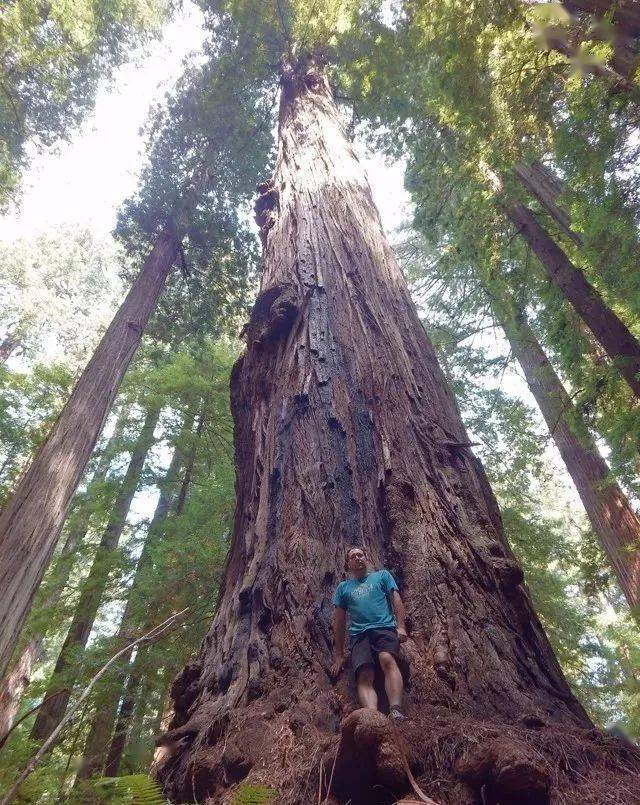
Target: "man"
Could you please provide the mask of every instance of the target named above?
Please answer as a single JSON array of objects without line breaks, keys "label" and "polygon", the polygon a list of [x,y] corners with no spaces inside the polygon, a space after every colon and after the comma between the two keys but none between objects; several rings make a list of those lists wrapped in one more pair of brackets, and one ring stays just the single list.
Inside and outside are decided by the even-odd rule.
[{"label": "man", "polygon": [[360,547],[352,547],[347,551],[345,564],[352,577],[339,584],[334,595],[334,645],[335,659],[332,669],[333,677],[337,677],[343,667],[345,659],[345,625],[348,612],[351,662],[355,674],[359,701],[363,708],[377,709],[378,699],[374,686],[374,675],[376,658],[384,674],[385,688],[390,708],[390,718],[401,720],[405,718],[402,712],[403,679],[396,661],[399,651],[399,644],[407,639],[405,624],[405,610],[395,581],[389,570],[369,571],[366,553]]}]

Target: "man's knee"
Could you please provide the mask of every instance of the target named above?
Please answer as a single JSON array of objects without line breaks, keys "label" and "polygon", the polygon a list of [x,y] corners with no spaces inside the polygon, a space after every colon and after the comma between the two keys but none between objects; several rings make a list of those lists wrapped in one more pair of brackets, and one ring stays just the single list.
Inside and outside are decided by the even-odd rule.
[{"label": "man's knee", "polygon": [[391,653],[387,652],[379,652],[378,657],[381,668],[385,673],[394,669],[398,667],[395,659]]},{"label": "man's knee", "polygon": [[359,668],[356,675],[357,679],[357,683],[369,686],[372,686],[374,682],[374,677],[375,673],[373,665],[366,665]]}]

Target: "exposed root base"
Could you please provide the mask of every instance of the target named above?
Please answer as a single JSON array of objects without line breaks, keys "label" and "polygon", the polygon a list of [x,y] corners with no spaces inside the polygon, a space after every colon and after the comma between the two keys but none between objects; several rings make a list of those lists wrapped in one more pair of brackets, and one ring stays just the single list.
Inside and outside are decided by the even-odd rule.
[{"label": "exposed root base", "polygon": [[331,706],[325,700],[316,708],[310,705],[283,710],[252,706],[228,713],[224,724],[211,725],[195,734],[175,729],[175,746],[167,741],[158,774],[172,802],[194,802],[220,805],[232,803],[238,784],[266,785],[278,791],[277,805],[356,805],[390,805],[418,801],[406,772],[409,767],[423,792],[441,805],[640,805],[640,751],[598,731],[550,725],[544,719],[526,715],[518,725],[484,722],[440,708],[425,708],[407,722],[396,726],[380,713],[357,709],[342,720],[340,736],[330,725]]}]

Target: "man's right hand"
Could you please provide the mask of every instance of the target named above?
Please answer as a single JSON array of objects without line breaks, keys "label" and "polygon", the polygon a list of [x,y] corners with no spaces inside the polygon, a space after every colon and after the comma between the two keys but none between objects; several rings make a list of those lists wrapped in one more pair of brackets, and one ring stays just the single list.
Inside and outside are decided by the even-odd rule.
[{"label": "man's right hand", "polygon": [[337,678],[341,672],[344,666],[345,660],[345,655],[341,655],[336,657],[333,664],[332,664],[330,672],[333,679]]}]

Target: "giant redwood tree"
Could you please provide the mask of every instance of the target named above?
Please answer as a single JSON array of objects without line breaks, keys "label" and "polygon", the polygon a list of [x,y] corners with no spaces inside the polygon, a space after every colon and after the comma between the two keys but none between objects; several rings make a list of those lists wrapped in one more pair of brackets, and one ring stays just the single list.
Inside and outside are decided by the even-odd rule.
[{"label": "giant redwood tree", "polygon": [[[264,261],[261,289],[245,331],[247,346],[232,374],[231,393],[235,425],[237,507],[233,534],[216,615],[196,661],[183,670],[173,684],[174,718],[160,742],[156,772],[172,802],[229,802],[238,781],[265,784],[278,791],[277,802],[391,803],[409,790],[407,760],[425,791],[439,803],[593,803],[638,801],[633,775],[640,767],[640,756],[629,750],[623,759],[614,741],[598,734],[567,685],[534,610],[520,569],[506,543],[497,506],[482,468],[473,455],[454,400],[408,294],[404,278],[385,239],[367,181],[348,140],[320,60],[309,56],[282,65],[278,155],[273,178],[262,185],[256,208],[262,236]],[[397,577],[408,611],[411,638],[403,647],[409,721],[400,737],[384,716],[356,709],[347,673],[335,683],[330,677],[332,593],[343,575],[345,549],[354,543],[365,547],[376,564],[384,563]]]}]

